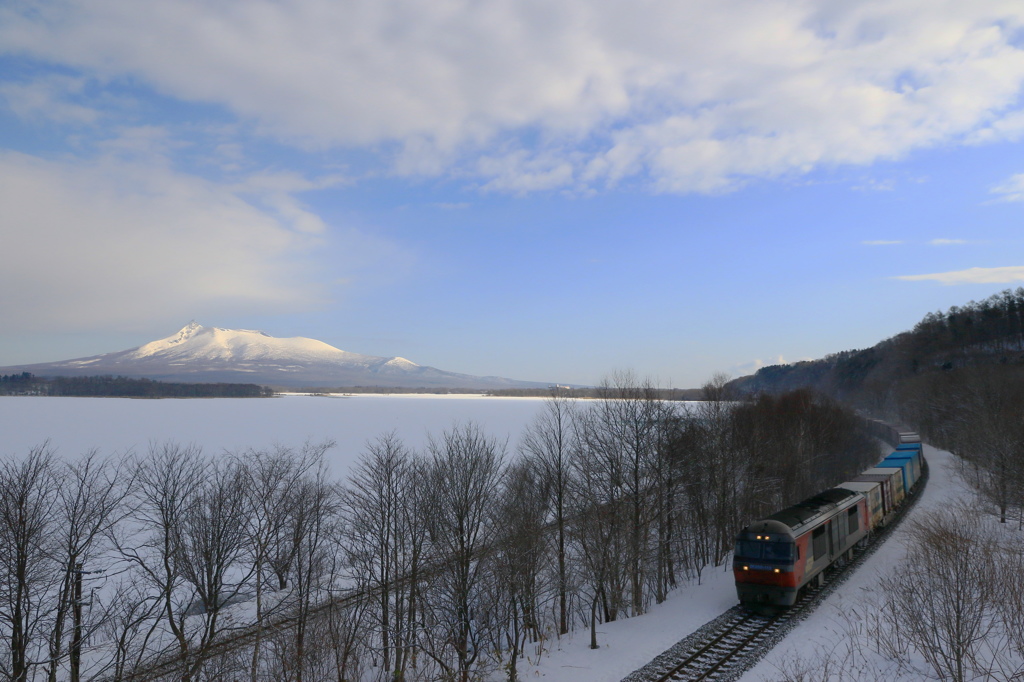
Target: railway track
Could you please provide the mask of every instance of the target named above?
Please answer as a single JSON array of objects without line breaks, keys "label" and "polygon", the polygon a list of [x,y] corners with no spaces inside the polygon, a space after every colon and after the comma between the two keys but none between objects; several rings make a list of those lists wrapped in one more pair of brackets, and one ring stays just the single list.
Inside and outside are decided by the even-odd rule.
[{"label": "railway track", "polygon": [[826,570],[824,585],[806,590],[794,605],[773,615],[755,615],[738,605],[706,624],[643,667],[624,678],[623,682],[697,682],[701,681],[734,682],[747,671],[854,572],[857,567],[880,547],[891,536],[920,498],[929,478],[927,464],[922,457],[922,475],[913,493],[895,518],[883,529],[875,533],[866,545],[855,548],[852,559],[840,565],[834,565]]}]

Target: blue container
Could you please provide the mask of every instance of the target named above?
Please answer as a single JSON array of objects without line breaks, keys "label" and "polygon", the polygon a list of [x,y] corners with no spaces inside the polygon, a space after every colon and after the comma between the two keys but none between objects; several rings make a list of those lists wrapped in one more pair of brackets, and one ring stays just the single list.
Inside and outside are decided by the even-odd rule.
[{"label": "blue container", "polygon": [[914,465],[914,477],[915,481],[921,477],[923,465],[923,455],[920,449],[908,450],[899,449],[889,457],[904,457],[909,456],[912,458]]},{"label": "blue container", "polygon": [[903,472],[904,489],[909,491],[917,479],[917,473],[913,456],[907,454],[906,456],[894,453],[877,465],[880,468],[900,468]]}]

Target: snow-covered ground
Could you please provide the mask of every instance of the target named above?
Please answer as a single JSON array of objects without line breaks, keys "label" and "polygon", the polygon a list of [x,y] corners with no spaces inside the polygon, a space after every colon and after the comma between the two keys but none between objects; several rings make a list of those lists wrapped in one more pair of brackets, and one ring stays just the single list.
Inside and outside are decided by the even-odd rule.
[{"label": "snow-covered ground", "polygon": [[591,650],[589,629],[577,624],[578,629],[561,639],[545,642],[545,652],[520,666],[520,674],[523,679],[543,679],[555,682],[617,682],[633,671],[643,666],[681,639],[737,603],[731,568],[706,569],[700,583],[682,587],[674,591],[664,603],[652,606],[650,611],[643,616],[597,625],[598,650]]},{"label": "snow-covered ground", "polygon": [[[547,642],[545,653],[521,668],[525,679],[543,679],[549,682],[617,682],[737,603],[730,562],[729,566],[706,570],[700,585],[688,585],[675,590],[663,604],[654,606],[648,614],[598,626],[598,650],[589,649],[589,630],[580,629],[559,641]],[[864,599],[873,594],[879,578],[894,567],[904,556],[904,538],[906,523],[810,616],[798,626],[764,659],[742,677],[742,682],[758,682],[781,679],[780,668],[799,660],[812,661],[847,644],[867,650],[866,634],[864,643],[848,642],[848,621],[843,614],[850,609],[863,610]],[[930,466],[930,477],[923,497],[910,513],[919,516],[969,494],[951,466],[951,454],[925,445],[924,452]]]},{"label": "snow-covered ground", "polygon": [[475,421],[487,435],[508,440],[509,453],[514,453],[521,433],[543,407],[544,399],[471,396],[428,396],[388,395],[322,396],[289,395],[270,399],[169,399],[157,400],[101,398],[0,397],[0,455],[20,455],[48,440],[61,457],[71,458],[96,447],[103,455],[129,451],[144,453],[151,442],[200,445],[207,454],[282,446],[298,448],[306,442],[336,441],[328,454],[335,477],[343,477],[369,441],[392,429],[413,449],[423,449],[429,434],[437,435],[457,422]]},{"label": "snow-covered ground", "polygon": [[[0,397],[0,455],[17,455],[48,439],[61,456],[72,457],[94,447],[107,454],[129,450],[144,451],[150,442],[196,443],[209,453],[284,445],[298,448],[306,441],[337,441],[329,456],[335,476],[343,477],[369,440],[393,429],[413,448],[425,447],[429,433],[438,434],[456,422],[475,421],[490,435],[509,439],[509,451],[514,452],[519,436],[543,406],[543,400],[457,396],[366,396],[344,397],[288,396],[276,399],[158,400]],[[589,649],[589,631],[580,623],[574,633],[536,645],[519,667],[522,679],[543,679],[552,682],[617,682],[737,603],[729,565],[705,570],[700,583],[682,586],[646,615],[598,625],[598,650]],[[863,642],[851,641],[850,621],[843,615],[851,610],[863,611],[881,577],[903,558],[905,525],[812,614],[741,680],[755,682],[781,679],[781,668],[819,659],[824,653],[859,648],[868,659],[872,654],[865,634],[859,634]],[[924,451],[930,465],[930,480],[922,499],[911,513],[916,517],[970,494],[951,467],[951,454],[926,446]]]}]

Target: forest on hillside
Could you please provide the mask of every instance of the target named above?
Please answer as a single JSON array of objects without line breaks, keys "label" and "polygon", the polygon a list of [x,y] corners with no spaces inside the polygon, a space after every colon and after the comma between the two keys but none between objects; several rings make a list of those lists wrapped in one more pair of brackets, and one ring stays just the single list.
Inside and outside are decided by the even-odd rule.
[{"label": "forest on hillside", "polygon": [[[622,375],[604,388],[606,400],[574,401],[555,394],[524,434],[517,453],[470,422],[434,435],[423,451],[413,451],[388,432],[366,446],[348,481],[329,481],[323,459],[329,443],[215,455],[174,443],[151,444],[148,451],[114,459],[91,453],[63,461],[44,445],[0,461],[0,574],[9,599],[0,608],[0,667],[7,679],[62,678],[79,660],[83,679],[127,679],[156,671],[177,680],[227,679],[306,680],[465,680],[500,671],[515,681],[520,656],[552,644],[570,629],[587,631],[597,647],[597,624],[640,615],[665,598],[669,590],[728,557],[739,527],[846,478],[878,459],[878,444],[857,427],[857,417],[833,401],[804,391],[739,403],[727,399],[722,380],[705,386],[705,401],[689,406],[660,400],[651,386]],[[75,587],[83,581],[100,585],[83,612]],[[242,636],[237,647],[220,646]]]},{"label": "forest on hillside", "polygon": [[876,414],[894,414],[901,399],[900,391],[906,383],[922,376],[996,366],[1009,377],[1019,377],[1024,367],[1024,288],[1005,290],[979,302],[972,301],[944,312],[929,313],[911,329],[866,349],[841,351],[816,360],[764,367],[754,374],[731,382],[729,387],[739,394],[774,393],[802,388],[810,388]]},{"label": "forest on hillside", "polygon": [[1024,528],[1024,322],[1024,288],[1003,291],[981,301],[926,315],[913,329],[883,341],[870,348],[837,353],[820,360],[761,368],[755,375],[730,382],[727,388],[739,394],[772,394],[800,389],[814,390],[874,416],[918,429],[925,441],[956,454],[965,465],[964,474],[1005,523],[1012,517]]}]

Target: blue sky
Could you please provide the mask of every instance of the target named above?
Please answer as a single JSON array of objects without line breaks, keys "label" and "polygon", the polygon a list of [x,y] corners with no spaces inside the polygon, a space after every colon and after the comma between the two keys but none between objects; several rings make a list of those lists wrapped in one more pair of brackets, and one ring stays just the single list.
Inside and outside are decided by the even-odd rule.
[{"label": "blue sky", "polygon": [[588,385],[621,368],[675,387],[697,386],[716,372],[743,375],[761,366],[867,346],[912,326],[926,314],[1024,284],[1024,5],[1018,2],[893,0],[857,3],[754,1],[410,0],[150,0],[45,0],[0,3],[0,311],[0,365],[50,361],[120,350],[169,335],[193,319],[207,326],[261,329],[274,336],[309,336],[359,354],[396,355],[451,371]]}]

